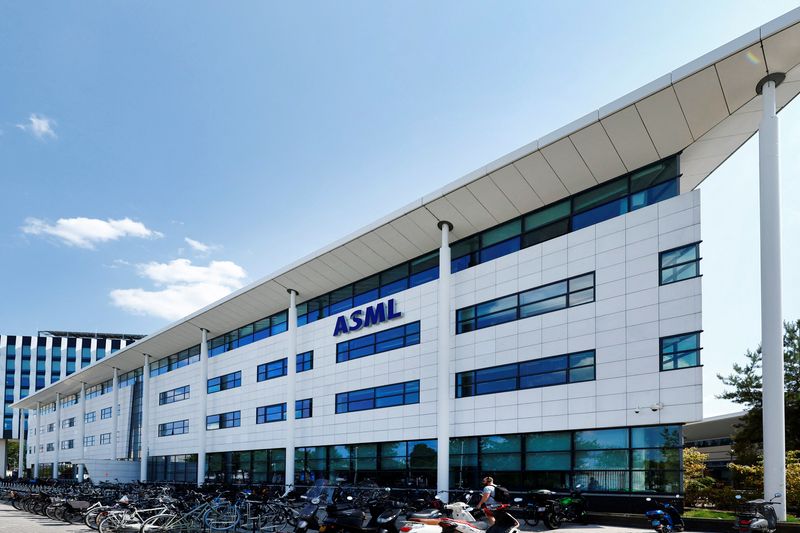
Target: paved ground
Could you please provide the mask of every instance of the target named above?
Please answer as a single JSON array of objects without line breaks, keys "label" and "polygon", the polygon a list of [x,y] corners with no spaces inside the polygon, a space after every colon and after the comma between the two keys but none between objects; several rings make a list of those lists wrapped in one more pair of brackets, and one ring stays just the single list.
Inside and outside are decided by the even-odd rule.
[{"label": "paved ground", "polygon": [[[84,526],[70,525],[53,521],[47,518],[17,510],[7,504],[0,504],[0,533],[88,533],[92,531]],[[588,526],[572,525],[566,525],[557,532],[576,533],[588,533],[592,532],[603,533],[616,533],[643,532],[648,530],[642,529],[592,525]],[[534,531],[546,531],[540,524]]]}]

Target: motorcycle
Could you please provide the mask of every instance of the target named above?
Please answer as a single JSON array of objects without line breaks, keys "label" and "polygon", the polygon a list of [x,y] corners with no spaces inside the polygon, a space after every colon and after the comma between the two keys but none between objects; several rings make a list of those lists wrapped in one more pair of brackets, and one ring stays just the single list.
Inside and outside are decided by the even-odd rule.
[{"label": "motorcycle", "polygon": [[558,500],[561,510],[558,515],[559,522],[577,522],[584,524],[588,524],[588,515],[586,511],[586,501],[581,492],[582,484],[577,484],[575,489],[570,492],[569,496],[562,497]]},{"label": "motorcycle", "polygon": [[764,533],[774,533],[777,529],[777,516],[773,506],[780,503],[772,501],[781,497],[781,493],[776,493],[771,500],[767,501],[763,499],[758,499],[742,502],[743,499],[741,495],[736,494],[737,504],[737,519],[734,527],[741,533],[749,533],[753,532]]},{"label": "motorcycle", "polygon": [[554,493],[546,488],[528,493],[534,500],[527,505],[528,511],[525,521],[527,525],[533,527],[537,526],[540,520],[549,529],[558,529],[561,525],[563,509],[561,504],[558,500],[554,499]]},{"label": "motorcycle", "polygon": [[[684,522],[677,508],[667,502],[655,502],[659,509],[646,511],[645,516],[654,530],[659,532],[668,533],[675,531],[680,532],[684,530]],[[652,498],[648,497],[645,501],[652,502]],[[680,496],[676,494],[676,499]]]}]

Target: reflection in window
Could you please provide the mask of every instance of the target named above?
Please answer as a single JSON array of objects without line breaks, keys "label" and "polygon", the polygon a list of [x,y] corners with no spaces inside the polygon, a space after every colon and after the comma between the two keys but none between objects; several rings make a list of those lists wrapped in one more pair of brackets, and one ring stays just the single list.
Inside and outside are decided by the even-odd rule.
[{"label": "reflection in window", "polygon": [[700,260],[699,251],[699,242],[689,245],[659,253],[660,263],[660,284],[664,285],[700,276],[699,265]]},{"label": "reflection in window", "polygon": [[694,332],[685,334],[660,338],[661,351],[661,370],[671,370],[692,367],[700,365],[700,332]]}]

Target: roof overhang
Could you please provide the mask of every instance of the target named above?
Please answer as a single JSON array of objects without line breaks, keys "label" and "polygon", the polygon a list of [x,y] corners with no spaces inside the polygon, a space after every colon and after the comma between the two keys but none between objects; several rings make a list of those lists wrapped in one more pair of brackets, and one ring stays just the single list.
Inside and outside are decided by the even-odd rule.
[{"label": "roof overhang", "polygon": [[111,378],[114,366],[124,373],[142,365],[144,353],[160,358],[199,343],[201,327],[210,331],[213,337],[287,308],[289,287],[298,291],[302,302],[437,248],[441,238],[436,224],[443,219],[453,223],[453,239],[460,239],[681,151],[681,192],[692,190],[757,132],[761,114],[761,97],[756,94],[756,85],[767,73],[784,72],[788,76],[777,90],[777,106],[782,110],[800,91],[800,7],[756,29],[537,140],[522,147],[318,251],[311,254],[138,341],[107,358],[13,404],[15,408],[34,408],[37,402],[52,402],[57,392],[66,395],[79,391],[81,382],[96,383]]}]

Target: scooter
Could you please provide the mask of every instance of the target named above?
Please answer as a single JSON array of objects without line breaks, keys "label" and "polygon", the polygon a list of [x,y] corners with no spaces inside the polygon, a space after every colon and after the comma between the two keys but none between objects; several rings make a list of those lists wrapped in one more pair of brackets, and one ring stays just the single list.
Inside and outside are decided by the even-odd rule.
[{"label": "scooter", "polygon": [[764,533],[774,533],[777,529],[777,516],[773,506],[780,503],[772,501],[782,496],[781,493],[776,493],[771,500],[767,501],[763,499],[758,499],[742,502],[743,498],[738,494],[736,495],[737,503],[737,519],[734,527],[741,533],[749,533],[753,532]]},{"label": "scooter", "polygon": [[[452,503],[440,505],[444,511],[449,516],[445,516],[439,509],[426,509],[422,511],[412,513],[407,515],[405,524],[399,529],[403,533],[442,533],[442,528],[439,523],[445,518],[449,518],[455,521],[473,524],[478,530],[485,530],[488,526],[487,521],[479,521],[472,513],[473,508],[466,502],[471,500],[473,496],[473,491],[470,491],[464,495],[464,501],[456,501]],[[438,494],[435,498],[439,503],[440,501]]]},{"label": "scooter", "polygon": [[[509,504],[502,504],[494,509],[486,509],[486,516],[494,517],[495,523],[487,528],[488,522],[469,522],[457,520],[450,518],[443,519],[439,524],[443,533],[518,533],[520,524],[509,512]],[[517,497],[514,502],[518,503],[523,500]]]},{"label": "scooter", "polygon": [[[669,533],[674,531],[679,532],[683,531],[685,526],[682,518],[677,508],[667,502],[654,502],[661,508],[648,511],[644,514],[653,529],[658,532]],[[652,502],[652,498],[648,497],[645,501]],[[680,496],[676,494],[676,499]]]},{"label": "scooter", "polygon": [[295,529],[295,533],[306,533],[310,530],[320,530],[320,524],[317,516],[320,507],[328,502],[332,496],[334,488],[323,482],[319,483],[299,498],[307,502],[302,508],[299,513]]}]

